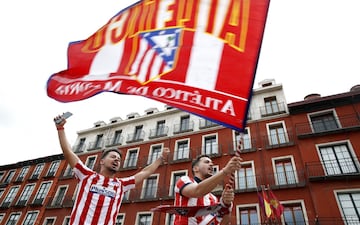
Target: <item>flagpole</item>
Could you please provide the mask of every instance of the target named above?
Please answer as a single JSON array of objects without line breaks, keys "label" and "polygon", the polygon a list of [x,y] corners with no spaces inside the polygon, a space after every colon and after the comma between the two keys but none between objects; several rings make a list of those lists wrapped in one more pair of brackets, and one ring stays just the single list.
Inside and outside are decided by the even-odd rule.
[{"label": "flagpole", "polygon": [[[236,156],[240,156],[241,151],[244,147],[243,146],[244,142],[243,144],[243,132],[240,133],[239,145],[236,146],[235,154]],[[233,172],[230,177],[229,182],[229,183],[235,190],[235,172]]]}]

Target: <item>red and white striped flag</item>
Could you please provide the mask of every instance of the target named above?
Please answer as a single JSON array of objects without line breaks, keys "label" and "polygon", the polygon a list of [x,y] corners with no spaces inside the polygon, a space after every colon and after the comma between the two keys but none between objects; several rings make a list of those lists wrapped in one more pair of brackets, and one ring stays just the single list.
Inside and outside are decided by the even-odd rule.
[{"label": "red and white striped flag", "polygon": [[49,97],[61,102],[71,102],[83,100],[102,92],[112,92],[120,94],[128,94],[144,96],[203,117],[233,129],[242,131],[245,126],[260,49],[263,34],[270,0],[208,0],[186,1],[160,0],[147,1],[143,0],[121,11],[113,17],[102,27],[87,39],[70,43],[68,49],[68,69],[51,75],[47,83],[47,93]]}]

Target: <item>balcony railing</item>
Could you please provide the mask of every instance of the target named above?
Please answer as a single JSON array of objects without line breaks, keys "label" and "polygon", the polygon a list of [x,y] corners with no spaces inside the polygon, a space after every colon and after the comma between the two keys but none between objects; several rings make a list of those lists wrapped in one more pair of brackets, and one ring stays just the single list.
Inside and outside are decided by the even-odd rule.
[{"label": "balcony railing", "polygon": [[283,147],[290,146],[294,145],[294,136],[292,132],[286,132],[282,133],[279,133],[275,135],[268,135],[263,137],[266,149],[271,149]]},{"label": "balcony railing", "polygon": [[294,171],[290,172],[288,171],[285,173],[270,173],[263,176],[261,176],[257,177],[257,185],[264,184],[269,184],[272,190],[273,189],[293,188],[300,187],[304,187],[306,183],[305,176],[305,172],[302,170],[296,170],[298,171]]},{"label": "balcony railing", "polygon": [[100,139],[102,140],[91,142],[89,143],[88,150],[95,150],[100,149],[104,147],[104,140]]},{"label": "balcony railing", "polygon": [[199,153],[197,154],[205,154],[209,156],[215,157],[217,156],[221,156],[222,154],[222,146],[217,144],[211,144],[213,145],[203,146],[199,149]]},{"label": "balcony railing", "polygon": [[[241,149],[241,153],[245,153],[254,152],[257,150],[257,142],[256,138],[252,138],[244,137],[244,142],[243,149]],[[237,150],[238,141],[234,141],[229,144],[229,154],[234,155]]]},{"label": "balcony railing", "polygon": [[344,159],[340,162],[330,160],[321,162],[310,162],[305,164],[306,171],[307,175],[310,181],[324,180],[355,179],[360,179],[359,159],[348,158],[350,159]]},{"label": "balcony railing", "polygon": [[105,146],[108,147],[117,145],[121,145],[123,141],[124,137],[122,135],[116,138],[114,137],[116,136],[110,137],[112,138],[107,138],[105,141]]},{"label": "balcony railing", "polygon": [[266,117],[286,113],[286,104],[282,102],[283,103],[279,103],[275,104],[275,107],[268,107],[264,106],[258,108],[260,108],[260,112],[262,117]]},{"label": "balcony railing", "polygon": [[199,119],[199,128],[202,129],[208,128],[216,126],[218,126],[220,125],[216,123],[209,120],[203,119]]},{"label": "balcony railing", "polygon": [[139,141],[143,141],[145,136],[145,132],[143,131],[138,132],[140,133],[136,133],[128,134],[127,137],[126,142],[129,143],[137,142]]},{"label": "balcony railing", "polygon": [[161,129],[159,128],[152,129],[150,130],[149,139],[151,139],[167,136],[169,131],[169,127],[167,126],[162,127]]},{"label": "balcony railing", "polygon": [[84,152],[86,148],[85,144],[80,144],[73,146],[73,150],[75,153],[79,153]]},{"label": "balcony railing", "polygon": [[185,132],[189,132],[193,131],[194,127],[194,121],[189,121],[189,123],[185,124],[184,123],[180,124],[175,124],[174,127],[174,134],[185,133]]},{"label": "balcony railing", "polygon": [[196,150],[189,148],[185,150],[185,149],[179,151],[179,150],[172,152],[169,153],[169,163],[173,163],[188,162],[190,161],[197,156],[197,154]]},{"label": "balcony railing", "polygon": [[296,133],[297,136],[302,137],[310,136],[315,134],[319,135],[320,134],[324,134],[336,132],[341,132],[348,131],[353,129],[356,130],[360,130],[360,118],[355,114],[351,114],[353,115],[348,115],[340,117],[339,116],[336,120],[334,117],[334,120],[338,126],[339,127],[333,127],[326,129],[320,130],[316,130],[314,129],[312,124],[310,123],[300,123],[295,125]]}]

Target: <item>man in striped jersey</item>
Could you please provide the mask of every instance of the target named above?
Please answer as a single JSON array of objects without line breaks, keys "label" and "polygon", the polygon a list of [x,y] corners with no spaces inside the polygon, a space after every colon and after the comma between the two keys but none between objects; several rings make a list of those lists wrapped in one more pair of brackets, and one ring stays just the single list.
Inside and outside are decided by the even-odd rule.
[{"label": "man in striped jersey", "polygon": [[70,225],[111,225],[115,224],[116,217],[119,211],[124,193],[125,192],[135,187],[135,185],[140,183],[154,173],[157,168],[162,164],[163,160],[166,160],[170,149],[164,148],[160,157],[151,164],[146,167],[139,172],[132,176],[124,178],[120,178],[114,177],[120,168],[121,154],[117,149],[111,149],[103,152],[100,162],[100,170],[98,173],[86,167],[76,154],[72,150],[64,131],[64,127],[66,120],[61,116],[56,116],[53,121],[61,120],[59,123],[55,123],[58,133],[59,142],[65,158],[69,164],[78,180],[79,184],[78,192],[70,218]]},{"label": "man in striped jersey", "polygon": [[194,178],[187,176],[182,176],[177,182],[175,188],[175,195],[174,206],[206,206],[221,203],[221,209],[216,213],[212,213],[207,215],[195,217],[187,217],[176,214],[175,216],[174,225],[206,225],[229,224],[230,220],[230,215],[232,208],[232,202],[234,198],[234,191],[230,185],[226,185],[221,197],[220,200],[214,195],[211,192],[215,187],[223,181],[225,176],[227,176],[240,169],[242,159],[238,156],[233,156],[223,169],[219,172],[213,175],[213,161],[206,155],[200,155],[192,162],[192,171]]}]

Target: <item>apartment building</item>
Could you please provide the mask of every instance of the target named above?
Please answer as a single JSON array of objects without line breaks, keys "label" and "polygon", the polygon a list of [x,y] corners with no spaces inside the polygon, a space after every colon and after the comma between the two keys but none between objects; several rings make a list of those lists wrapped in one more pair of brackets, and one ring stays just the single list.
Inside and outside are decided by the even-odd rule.
[{"label": "apartment building", "polygon": [[[298,225],[302,224],[315,225],[360,224],[360,166],[358,158],[360,153],[360,89],[357,84],[347,92],[322,97],[318,94],[307,95],[302,102],[287,103],[282,84],[278,84],[272,79],[261,81],[254,89],[248,115],[247,127],[243,133],[244,143],[241,155],[244,160],[241,169],[235,175],[235,198],[233,211],[231,215],[232,224],[277,224]],[[117,220],[117,225],[144,225],[173,224],[173,215],[151,211],[155,206],[173,204],[174,198],[174,185],[179,176],[191,174],[191,162],[198,154],[208,154],[214,162],[214,172],[221,170],[228,160],[232,157],[241,134],[235,131],[194,115],[166,105],[164,109],[151,108],[145,109],[143,113],[131,112],[124,118],[117,117],[104,121],[97,121],[87,129],[79,130],[77,139],[73,145],[73,150],[89,168],[96,170],[101,153],[105,148],[118,147],[123,155],[121,170],[117,174],[121,177],[133,175],[158,157],[163,147],[171,148],[168,163],[164,164],[149,178],[125,195]],[[11,164],[0,166],[0,223],[8,225],[12,224],[23,225],[37,224],[46,225],[65,225],[69,223],[69,217],[78,188],[71,169],[60,154]],[[272,190],[284,208],[281,218],[274,219],[264,217],[258,195],[263,190]],[[212,191],[219,196],[228,179]]]}]

